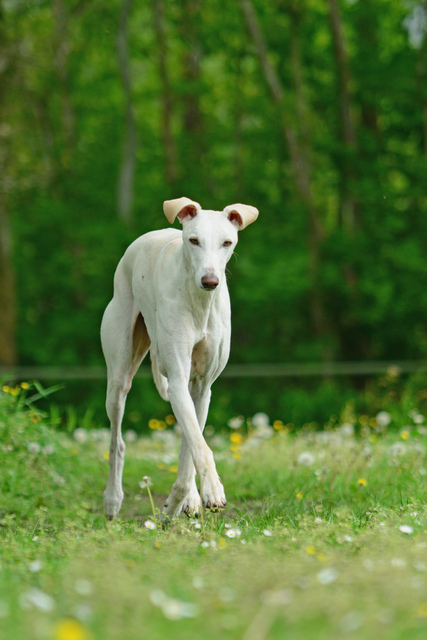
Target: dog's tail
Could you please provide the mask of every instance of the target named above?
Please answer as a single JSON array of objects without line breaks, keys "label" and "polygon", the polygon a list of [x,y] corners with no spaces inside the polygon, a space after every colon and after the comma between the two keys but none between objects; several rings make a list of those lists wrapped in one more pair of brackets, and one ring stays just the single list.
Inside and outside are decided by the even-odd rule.
[{"label": "dog's tail", "polygon": [[153,377],[155,384],[160,395],[165,401],[169,401],[168,390],[168,381],[166,377],[160,373],[155,357],[151,354],[152,369]]}]

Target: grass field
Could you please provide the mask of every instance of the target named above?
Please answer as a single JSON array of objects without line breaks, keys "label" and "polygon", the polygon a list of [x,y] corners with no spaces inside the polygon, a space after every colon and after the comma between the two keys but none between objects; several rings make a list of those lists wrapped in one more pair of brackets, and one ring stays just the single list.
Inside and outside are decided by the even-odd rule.
[{"label": "grass field", "polygon": [[107,523],[102,511],[102,496],[108,473],[108,432],[80,428],[72,434],[57,431],[31,402],[39,395],[33,384],[19,389],[4,387],[0,395],[0,456],[1,492],[0,515],[0,637],[9,640],[106,640],[220,638],[244,640],[361,638],[420,639],[427,638],[427,561],[426,458],[427,428],[415,407],[375,416],[351,416],[352,411],[322,432],[311,431],[309,424],[300,431],[260,414],[248,420],[235,419],[219,433],[206,430],[228,498],[226,511],[194,520],[181,517],[164,529],[157,522],[159,511],[153,513],[147,489],[140,486],[143,476],[149,476],[156,510],[160,510],[176,474],[179,444],[172,417],[150,421],[151,437],[140,438],[128,431],[124,480],[125,500],[119,520]]}]

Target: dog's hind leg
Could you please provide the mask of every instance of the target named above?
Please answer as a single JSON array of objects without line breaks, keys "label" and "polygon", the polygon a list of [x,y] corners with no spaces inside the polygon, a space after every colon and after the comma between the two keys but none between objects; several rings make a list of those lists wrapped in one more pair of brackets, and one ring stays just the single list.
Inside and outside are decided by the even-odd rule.
[{"label": "dog's hind leg", "polygon": [[[129,305],[124,304],[125,300],[112,299],[106,310],[102,321],[101,334],[102,345],[107,365],[108,377],[106,407],[111,426],[111,440],[109,458],[109,465],[110,469],[107,486],[104,495],[104,506],[107,517],[111,519],[118,515],[123,498],[122,479],[124,460],[125,446],[121,432],[121,427],[127,395],[131,387],[132,380],[142,360],[150,348],[150,342],[143,318],[139,312],[136,316],[129,311]],[[133,303],[129,297],[128,303]]]}]

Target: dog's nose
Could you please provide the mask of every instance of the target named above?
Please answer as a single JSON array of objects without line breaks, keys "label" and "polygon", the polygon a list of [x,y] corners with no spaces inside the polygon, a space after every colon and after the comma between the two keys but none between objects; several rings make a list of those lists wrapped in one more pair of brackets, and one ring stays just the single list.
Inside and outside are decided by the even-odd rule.
[{"label": "dog's nose", "polygon": [[208,274],[202,277],[201,281],[202,287],[206,290],[211,290],[215,289],[218,285],[219,284],[219,280],[217,276],[211,273],[208,273]]}]

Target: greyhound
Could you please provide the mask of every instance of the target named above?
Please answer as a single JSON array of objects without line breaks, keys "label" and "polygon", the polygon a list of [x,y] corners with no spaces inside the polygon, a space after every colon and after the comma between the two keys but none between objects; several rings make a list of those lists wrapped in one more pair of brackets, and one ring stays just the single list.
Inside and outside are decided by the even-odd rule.
[{"label": "greyhound", "polygon": [[[184,197],[164,202],[163,210],[170,225],[177,217],[182,225],[182,231],[168,228],[147,233],[137,239],[128,247],[117,268],[114,279],[114,294],[104,313],[101,328],[101,340],[108,373],[106,408],[111,424],[110,467],[108,482],[103,496],[106,516],[111,519],[118,515],[123,498],[122,481],[125,446],[120,431],[126,400],[133,378],[146,354],[150,351],[153,377],[160,396],[169,401],[182,432],[182,440],[177,477],[164,507],[164,517],[171,518],[183,513],[197,516],[202,502],[207,509],[217,510],[225,507],[226,499],[222,483],[216,470],[213,454],[202,435],[208,412],[212,385],[227,363],[230,348],[231,320],[230,300],[224,271],[238,240],[238,232],[256,220],[259,212],[255,207],[239,204],[228,206],[221,212],[202,209],[199,203]],[[195,480],[196,470],[200,481],[200,499]]]}]

